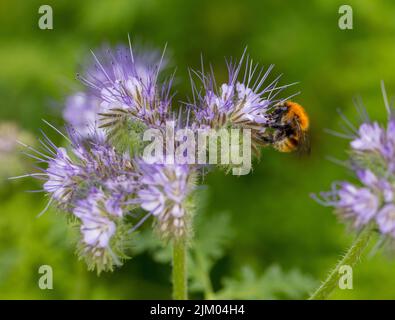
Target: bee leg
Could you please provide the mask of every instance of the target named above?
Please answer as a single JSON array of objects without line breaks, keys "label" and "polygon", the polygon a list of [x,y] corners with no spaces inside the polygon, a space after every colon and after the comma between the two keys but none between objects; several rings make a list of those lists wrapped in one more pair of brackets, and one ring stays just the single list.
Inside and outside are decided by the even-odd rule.
[{"label": "bee leg", "polygon": [[262,142],[262,144],[266,145],[270,145],[274,143],[274,141],[275,141],[273,136],[261,136],[259,137],[261,142]]},{"label": "bee leg", "polygon": [[262,124],[262,127],[273,129],[281,130],[285,130],[289,128],[291,126],[288,124],[278,124],[275,123],[271,124]]},{"label": "bee leg", "polygon": [[268,127],[271,127],[269,128],[280,130],[286,130],[291,127],[290,126],[289,124],[274,124]]}]

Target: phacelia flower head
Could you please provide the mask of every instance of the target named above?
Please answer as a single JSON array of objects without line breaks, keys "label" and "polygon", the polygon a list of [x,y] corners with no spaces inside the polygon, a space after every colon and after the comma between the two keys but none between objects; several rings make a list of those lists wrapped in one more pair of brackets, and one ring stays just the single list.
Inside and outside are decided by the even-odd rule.
[{"label": "phacelia flower head", "polygon": [[[180,106],[178,117],[172,108],[172,76],[164,80],[162,71],[167,62],[165,56],[153,51],[133,51],[129,40],[129,47],[120,46],[114,50],[109,48],[93,53],[93,61],[79,77],[87,87],[87,91],[74,94],[67,99],[63,115],[69,126],[66,136],[51,125],[54,130],[61,134],[67,143],[66,147],[57,147],[44,133],[39,148],[28,147],[29,156],[41,163],[37,173],[28,174],[43,181],[43,189],[52,204],[69,215],[79,234],[78,253],[87,263],[90,269],[111,270],[126,258],[126,250],[130,245],[130,236],[151,216],[155,229],[164,240],[187,240],[191,237],[193,201],[196,177],[204,172],[206,165],[206,147],[218,146],[210,134],[222,129],[221,148],[230,129],[248,129],[240,135],[232,135],[230,148],[219,151],[214,147],[216,154],[231,160],[220,164],[229,169],[234,165],[242,165],[241,170],[250,170],[251,147],[255,150],[261,145],[268,145],[266,130],[271,134],[279,128],[273,127],[273,111],[281,100],[277,96],[286,86],[278,86],[279,77],[266,84],[267,78],[273,67],[264,70],[243,55],[240,62],[228,62],[229,80],[217,86],[213,73],[195,72],[202,84],[200,89],[192,80],[194,98],[186,113]],[[378,179],[377,188],[386,188],[386,192],[381,198],[376,191],[356,192],[352,196],[367,203],[362,208],[347,202],[347,210],[351,207],[366,217],[360,222],[371,219],[379,208],[384,198],[389,200],[392,190]],[[380,215],[381,223],[385,223],[393,213],[388,206]],[[143,132],[157,138],[146,148]],[[147,161],[145,156],[147,149],[155,152],[154,161]],[[196,140],[201,148],[195,149]],[[155,154],[161,150],[163,157]],[[377,198],[377,210],[373,206]],[[243,160],[239,155],[243,150]]]},{"label": "phacelia flower head", "polygon": [[343,182],[339,183],[335,183],[331,191],[329,192],[322,192],[320,195],[322,199],[318,200],[325,205],[334,207],[337,213],[341,218],[351,222],[354,227],[358,229],[368,224],[375,216],[380,208],[383,197],[380,189],[372,189],[366,186],[360,186],[347,182]]},{"label": "phacelia flower head", "polygon": [[347,136],[342,135],[351,139],[350,146],[350,158],[348,162],[349,166],[355,173],[357,179],[356,183],[346,182],[334,183],[332,190],[329,192],[324,192],[320,193],[320,198],[314,196],[315,199],[324,205],[334,207],[340,217],[351,222],[353,226],[357,229],[363,228],[369,224],[374,224],[382,235],[391,237],[395,239],[395,214],[394,210],[395,200],[394,196],[395,188],[395,176],[394,165],[395,161],[394,126],[394,121],[393,114],[388,104],[384,86],[382,85],[384,99],[388,113],[388,119],[387,127],[382,126],[376,122],[372,122],[366,117],[364,122],[356,129],[347,119],[346,121],[352,133]]},{"label": "phacelia flower head", "polygon": [[55,201],[60,207],[69,211],[75,201],[85,196],[89,187],[101,185],[104,189],[113,191],[115,188],[117,193],[132,194],[136,179],[132,161],[126,153],[120,154],[99,135],[90,136],[89,142],[84,141],[77,131],[69,128],[67,138],[70,144],[68,149],[55,146],[45,134],[43,144],[44,148],[43,152],[35,149],[31,149],[32,153],[31,156],[43,163],[47,163],[47,169],[41,169],[40,179],[45,179],[44,186],[44,190],[51,195],[51,199]]},{"label": "phacelia flower head", "polygon": [[351,147],[356,150],[365,151],[376,151],[380,152],[382,150],[385,137],[385,131],[381,128],[377,122],[372,123],[364,123],[359,127],[358,134],[357,138],[351,142]]},{"label": "phacelia flower head", "polygon": [[188,165],[170,164],[166,164],[162,162],[152,162],[148,163],[142,159],[137,163],[141,174],[141,187],[137,194],[139,202],[144,210],[148,211],[149,214],[154,216],[155,222],[157,229],[162,237],[167,239],[185,237],[190,230],[190,222],[191,216],[189,200],[194,187],[194,182],[195,174],[192,168]]},{"label": "phacelia flower head", "polygon": [[85,84],[90,87],[93,94],[99,99],[102,119],[101,127],[110,127],[116,125],[120,119],[130,118],[133,120],[138,120],[148,126],[159,126],[165,121],[168,115],[171,102],[170,91],[172,80],[166,81],[160,84],[159,75],[166,62],[163,55],[161,56],[154,52],[134,52],[131,46],[129,47],[119,46],[116,50],[107,49],[103,50],[97,54],[93,53],[94,64],[80,77]]},{"label": "phacelia flower head", "polygon": [[243,128],[251,130],[254,149],[263,143],[262,137],[268,126],[271,125],[269,114],[273,111],[277,103],[283,101],[277,97],[280,92],[288,86],[278,86],[280,77],[278,77],[268,84],[267,79],[274,66],[272,65],[266,70],[257,64],[253,64],[252,60],[245,58],[245,51],[239,62],[228,62],[228,82],[218,85],[212,73],[207,74],[203,71],[194,73],[202,84],[202,89],[191,79],[194,93],[193,100],[189,105],[193,110],[198,123],[200,127],[206,127],[214,129],[229,128]]},{"label": "phacelia flower head", "polygon": [[49,193],[52,194],[52,198],[61,203],[67,203],[72,196],[78,182],[78,177],[84,174],[82,167],[78,165],[73,163],[67,152],[65,148],[57,148],[56,153],[53,157],[48,159],[48,167],[46,170],[47,180],[44,184],[44,190]]},{"label": "phacelia flower head", "polygon": [[[90,268],[96,268],[99,272],[102,270],[111,270],[113,265],[121,265],[118,256],[123,254],[119,247],[118,238],[124,234],[118,229],[117,225],[122,226],[122,220],[119,219],[118,213],[108,209],[109,196],[105,194],[102,190],[92,187],[87,194],[86,198],[78,200],[73,211],[74,216],[78,218],[80,222],[81,239],[79,249],[80,256],[86,260]],[[118,237],[116,236],[118,232]]]},{"label": "phacelia flower head", "polygon": [[49,195],[50,199],[49,203],[53,203],[62,210],[67,212],[76,222],[79,227],[81,239],[78,253],[87,261],[90,269],[96,268],[98,272],[105,270],[112,270],[114,265],[119,265],[122,258],[126,257],[123,251],[124,243],[130,237],[127,231],[132,227],[126,218],[136,206],[132,201],[135,197],[138,189],[138,177],[133,163],[128,154],[118,152],[99,135],[89,136],[87,140],[82,138],[77,131],[69,128],[68,135],[64,137],[69,141],[69,148],[56,147],[45,134],[42,143],[43,151],[29,147],[31,152],[30,156],[47,165],[38,172],[30,175],[45,181],[43,191]]},{"label": "phacelia flower head", "polygon": [[115,232],[116,228],[115,223],[110,220],[109,217],[113,212],[107,210],[106,204],[108,200],[105,195],[100,189],[93,188],[89,190],[86,198],[77,201],[76,206],[73,212],[75,216],[79,218],[82,222],[81,229],[83,236],[83,241],[89,246],[96,248],[106,248],[109,244],[111,238]]}]

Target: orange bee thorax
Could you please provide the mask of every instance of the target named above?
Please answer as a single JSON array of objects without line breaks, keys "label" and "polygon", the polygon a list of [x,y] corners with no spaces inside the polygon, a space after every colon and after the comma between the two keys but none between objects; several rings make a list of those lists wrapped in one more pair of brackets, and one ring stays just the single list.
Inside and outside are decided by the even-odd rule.
[{"label": "orange bee thorax", "polygon": [[280,104],[278,111],[274,114],[280,116],[274,120],[277,127],[274,125],[274,132],[272,138],[272,143],[273,147],[281,152],[303,151],[309,151],[310,149],[308,135],[309,123],[309,119],[307,114],[303,107],[297,103],[289,101],[287,101]]},{"label": "orange bee thorax", "polygon": [[288,107],[288,111],[284,117],[285,120],[291,122],[296,116],[298,119],[299,125],[302,130],[307,131],[309,127],[309,119],[306,112],[303,107],[299,104],[294,102],[286,101],[286,106]]}]

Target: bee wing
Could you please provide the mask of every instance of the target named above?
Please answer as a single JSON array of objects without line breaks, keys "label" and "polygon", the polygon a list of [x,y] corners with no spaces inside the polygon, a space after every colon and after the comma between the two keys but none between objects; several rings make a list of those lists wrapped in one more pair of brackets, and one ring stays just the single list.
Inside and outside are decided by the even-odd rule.
[{"label": "bee wing", "polygon": [[309,155],[311,151],[310,135],[309,134],[307,131],[303,130],[300,127],[300,125],[297,121],[296,125],[298,133],[299,139],[299,146],[297,152],[302,155],[307,154]]}]

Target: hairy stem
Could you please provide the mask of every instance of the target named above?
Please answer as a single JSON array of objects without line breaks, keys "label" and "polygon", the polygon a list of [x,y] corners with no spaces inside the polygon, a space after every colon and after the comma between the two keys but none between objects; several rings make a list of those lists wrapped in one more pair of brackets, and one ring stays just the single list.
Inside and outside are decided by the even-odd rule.
[{"label": "hairy stem", "polygon": [[173,240],[173,265],[172,263],[173,270],[172,276],[173,288],[173,300],[184,300],[188,299],[187,292],[187,277],[186,254],[186,245],[185,240],[181,239]]},{"label": "hairy stem", "polygon": [[342,274],[339,273],[341,267],[346,265],[352,267],[356,265],[360,259],[364,250],[367,246],[371,237],[373,229],[372,225],[368,225],[358,234],[351,246],[346,253],[319,288],[310,296],[309,300],[323,300],[327,298],[338,285],[338,282]]}]

